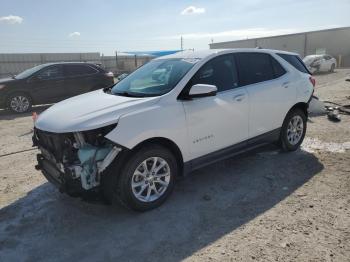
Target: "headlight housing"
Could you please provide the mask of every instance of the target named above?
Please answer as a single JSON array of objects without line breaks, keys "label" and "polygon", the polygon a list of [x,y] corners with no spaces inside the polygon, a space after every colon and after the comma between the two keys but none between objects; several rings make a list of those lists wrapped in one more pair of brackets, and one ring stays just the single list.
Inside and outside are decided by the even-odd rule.
[{"label": "headlight housing", "polygon": [[117,125],[117,123],[110,125],[96,129],[92,130],[91,130],[80,132],[84,135],[85,141],[91,145],[102,145],[107,142],[105,135],[106,135],[114,129]]}]

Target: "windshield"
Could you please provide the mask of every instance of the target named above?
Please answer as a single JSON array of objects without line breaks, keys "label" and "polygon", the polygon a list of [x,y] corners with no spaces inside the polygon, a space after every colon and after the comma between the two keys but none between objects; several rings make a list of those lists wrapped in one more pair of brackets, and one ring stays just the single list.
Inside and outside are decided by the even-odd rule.
[{"label": "windshield", "polygon": [[15,79],[22,79],[26,78],[30,76],[36,72],[40,70],[46,66],[46,65],[42,64],[44,65],[39,65],[32,68],[26,70],[19,74],[15,76]]},{"label": "windshield", "polygon": [[193,66],[198,60],[190,59],[162,59],[151,61],[138,69],[119,82],[112,88],[111,93],[117,95],[140,97],[151,96],[158,96],[166,93],[173,89],[175,86],[182,78]]}]

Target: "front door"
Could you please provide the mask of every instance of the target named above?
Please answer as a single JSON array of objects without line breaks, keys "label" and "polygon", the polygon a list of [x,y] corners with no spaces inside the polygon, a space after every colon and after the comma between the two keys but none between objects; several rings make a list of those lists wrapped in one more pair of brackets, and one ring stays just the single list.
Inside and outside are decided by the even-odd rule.
[{"label": "front door", "polygon": [[196,84],[208,84],[215,85],[218,89],[217,95],[212,97],[197,98],[187,101],[182,101],[185,111],[188,130],[188,141],[191,153],[192,159],[226,148],[243,141],[248,138],[248,114],[249,106],[247,93],[245,87],[238,87],[238,82],[236,69],[233,55],[222,55],[211,60],[204,65],[199,70],[189,82],[186,88],[187,89]]}]

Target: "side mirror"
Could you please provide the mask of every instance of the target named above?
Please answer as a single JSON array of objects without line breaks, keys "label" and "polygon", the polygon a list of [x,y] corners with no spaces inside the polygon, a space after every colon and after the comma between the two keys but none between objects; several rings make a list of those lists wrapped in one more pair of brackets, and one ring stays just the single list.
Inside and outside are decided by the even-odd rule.
[{"label": "side mirror", "polygon": [[201,84],[197,84],[192,86],[189,92],[189,98],[198,98],[202,97],[215,96],[217,92],[217,88],[215,85]]}]

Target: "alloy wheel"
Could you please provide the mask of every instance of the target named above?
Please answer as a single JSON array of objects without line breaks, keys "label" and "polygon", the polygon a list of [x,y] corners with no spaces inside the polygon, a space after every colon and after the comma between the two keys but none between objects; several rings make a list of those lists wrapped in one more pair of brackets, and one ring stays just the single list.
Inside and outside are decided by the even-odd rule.
[{"label": "alloy wheel", "polygon": [[13,97],[12,98],[10,102],[10,108],[14,111],[19,113],[26,112],[28,109],[30,105],[30,103],[29,99],[25,96],[18,95]]},{"label": "alloy wheel", "polygon": [[150,157],[143,161],[135,170],[131,179],[131,185],[133,194],[139,201],[146,202],[152,202],[158,199],[164,194],[168,187],[170,182],[171,177],[169,164],[163,158],[159,157]]},{"label": "alloy wheel", "polygon": [[291,145],[295,145],[298,144],[302,137],[303,136],[304,126],[303,120],[301,116],[297,115],[293,117],[292,117],[289,123],[288,124],[287,133],[287,137],[288,141]]}]

